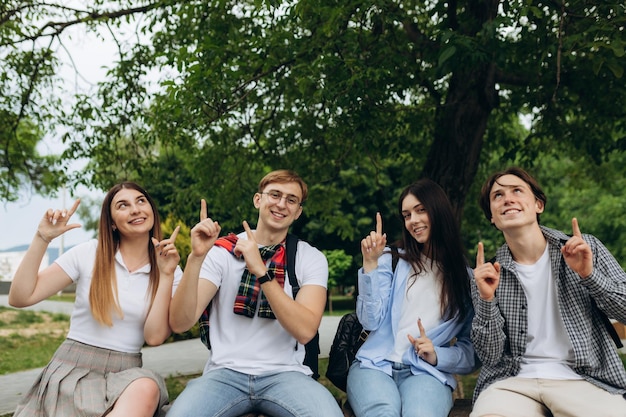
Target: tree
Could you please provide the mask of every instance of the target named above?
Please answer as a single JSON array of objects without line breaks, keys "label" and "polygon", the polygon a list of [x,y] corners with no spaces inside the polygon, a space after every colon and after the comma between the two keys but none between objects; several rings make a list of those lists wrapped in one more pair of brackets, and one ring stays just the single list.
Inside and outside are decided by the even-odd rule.
[{"label": "tree", "polygon": [[60,171],[59,158],[52,155],[40,155],[36,148],[42,137],[40,129],[29,120],[24,118],[20,120],[18,116],[7,111],[3,111],[0,106],[0,162],[0,201],[14,201],[18,199],[21,191],[26,187],[31,187],[36,192],[44,194],[54,192],[58,183],[56,182],[62,174]]},{"label": "tree", "polygon": [[[477,172],[496,158],[516,161],[532,166],[545,151],[572,158],[590,157],[598,165],[611,153],[625,148],[623,67],[625,10],[622,2],[602,0],[544,1],[515,0],[399,1],[388,0],[320,2],[313,0],[289,1],[166,1],[144,2],[131,9],[125,1],[95,2],[87,11],[32,4],[21,10],[14,1],[2,6],[2,49],[37,39],[57,39],[68,26],[78,24],[115,29],[122,27],[120,17],[131,23],[139,41],[130,45],[119,41],[120,57],[96,96],[81,97],[65,122],[74,128],[67,135],[66,159],[90,157],[93,163],[74,180],[107,186],[121,175],[149,181],[156,167],[170,167],[159,175],[159,184],[179,184],[163,198],[181,219],[195,221],[199,196],[209,200],[209,211],[231,228],[239,227],[243,218],[249,218],[249,201],[260,175],[275,167],[295,168],[312,186],[303,226],[295,225],[297,232],[324,247],[345,247],[348,254],[357,254],[354,241],[373,226],[374,212],[382,211],[391,236],[397,236],[400,225],[392,220],[399,188],[424,175],[435,180],[448,192],[460,220]],[[530,129],[520,139],[517,120],[522,113],[533,116]],[[161,73],[160,90],[149,90],[147,73]],[[50,56],[53,50],[43,46],[37,56]],[[27,18],[26,30],[17,24]]]},{"label": "tree", "polygon": [[342,250],[324,250],[323,252],[328,261],[329,276],[328,281],[328,290],[327,295],[329,312],[333,313],[333,306],[331,297],[333,288],[338,287],[342,290],[346,285],[350,286],[354,284],[356,278],[352,275],[346,280],[346,274],[350,269],[352,265],[352,257],[348,255]]}]

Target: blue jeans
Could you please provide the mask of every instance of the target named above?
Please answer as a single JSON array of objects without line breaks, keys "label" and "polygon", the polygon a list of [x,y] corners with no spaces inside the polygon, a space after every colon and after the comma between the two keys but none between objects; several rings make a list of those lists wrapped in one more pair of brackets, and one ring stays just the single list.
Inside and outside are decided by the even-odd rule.
[{"label": "blue jeans", "polygon": [[343,417],[343,413],[331,393],[324,386],[305,374],[292,371],[260,376],[254,376],[227,369],[215,369],[189,382],[167,413],[167,417],[236,417],[249,412],[256,411],[274,417]]},{"label": "blue jeans", "polygon": [[347,381],[347,394],[349,403],[357,417],[447,417],[453,405],[452,389],[432,376],[427,374],[413,375],[407,365],[394,367],[391,376],[379,370],[360,367],[360,363],[355,360],[350,369]]}]

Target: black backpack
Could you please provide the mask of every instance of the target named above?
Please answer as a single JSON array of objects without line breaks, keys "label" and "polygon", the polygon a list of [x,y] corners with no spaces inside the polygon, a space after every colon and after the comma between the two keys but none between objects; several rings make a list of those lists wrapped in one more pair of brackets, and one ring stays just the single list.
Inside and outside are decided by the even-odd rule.
[{"label": "black backpack", "polygon": [[[300,288],[298,283],[295,271],[295,262],[298,243],[299,239],[296,235],[288,234],[286,238],[287,266],[287,272],[292,290],[294,301]],[[319,339],[319,332],[317,332],[314,338],[305,345],[305,357],[303,363],[310,368],[313,373],[312,377],[317,380],[319,376],[318,356],[320,352]],[[200,338],[204,345],[211,349],[209,334],[209,315],[211,304],[210,303],[203,312],[199,320]],[[296,350],[298,347],[298,343],[296,343]]]}]

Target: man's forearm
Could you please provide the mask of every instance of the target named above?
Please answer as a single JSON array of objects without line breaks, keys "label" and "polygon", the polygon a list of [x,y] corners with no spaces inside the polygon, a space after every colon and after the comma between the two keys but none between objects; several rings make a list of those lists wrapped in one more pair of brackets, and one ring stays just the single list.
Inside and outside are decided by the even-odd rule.
[{"label": "man's forearm", "polygon": [[192,255],[189,255],[187,263],[180,282],[171,301],[169,316],[170,326],[174,332],[179,333],[187,330],[192,327],[197,318],[196,315],[198,300],[198,289],[199,275],[203,260]]}]

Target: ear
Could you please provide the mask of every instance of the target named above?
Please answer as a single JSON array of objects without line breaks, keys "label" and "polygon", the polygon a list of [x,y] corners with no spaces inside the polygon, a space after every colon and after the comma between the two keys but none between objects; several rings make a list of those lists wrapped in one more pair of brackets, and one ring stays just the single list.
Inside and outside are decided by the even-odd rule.
[{"label": "ear", "polygon": [[540,214],[541,212],[542,214],[545,208],[544,204],[541,200],[537,199],[536,199],[535,203],[536,207],[536,212]]},{"label": "ear", "polygon": [[260,208],[260,200],[262,196],[260,193],[255,193],[253,197],[253,203],[255,208],[258,209]]},{"label": "ear", "polygon": [[117,230],[117,228],[115,224],[112,225],[112,230],[115,231]]}]

